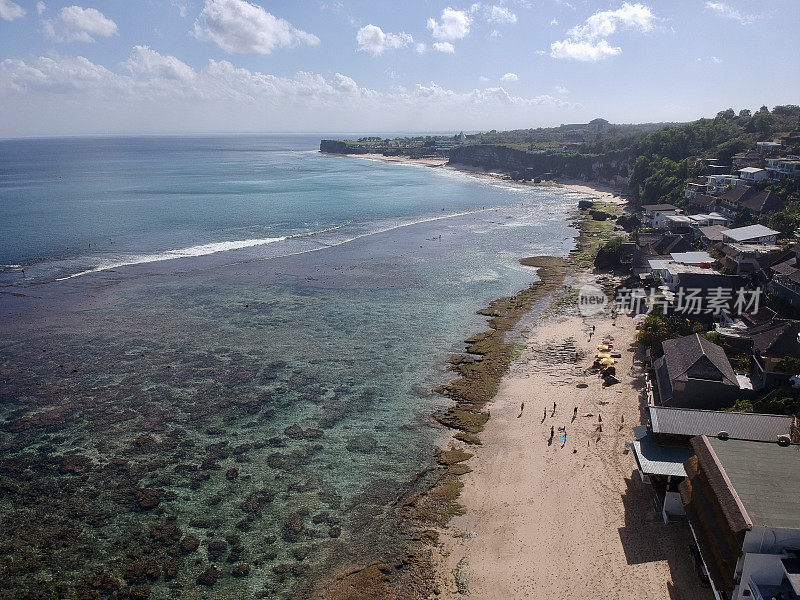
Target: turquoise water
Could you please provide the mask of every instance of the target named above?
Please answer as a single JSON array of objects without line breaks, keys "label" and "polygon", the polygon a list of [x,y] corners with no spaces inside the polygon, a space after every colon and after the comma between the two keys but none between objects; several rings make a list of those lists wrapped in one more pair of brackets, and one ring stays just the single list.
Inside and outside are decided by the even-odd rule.
[{"label": "turquoise water", "polygon": [[[567,255],[575,234],[567,217],[579,197],[557,189],[513,186],[443,170],[320,155],[317,136],[217,138],[38,140],[0,143],[0,260],[2,264],[0,392],[0,516],[3,528],[0,553],[16,560],[2,564],[0,598],[79,598],[88,590],[103,597],[136,586],[149,586],[153,598],[296,598],[318,575],[399,544],[391,517],[394,501],[417,472],[431,464],[433,446],[447,435],[430,416],[447,401],[429,391],[452,377],[444,368],[446,357],[463,349],[462,340],[485,326],[474,310],[535,280],[535,270],[519,266],[518,257],[542,254]],[[196,581],[213,564],[220,577],[210,588]],[[200,547],[182,552],[177,541],[195,535]]]}]

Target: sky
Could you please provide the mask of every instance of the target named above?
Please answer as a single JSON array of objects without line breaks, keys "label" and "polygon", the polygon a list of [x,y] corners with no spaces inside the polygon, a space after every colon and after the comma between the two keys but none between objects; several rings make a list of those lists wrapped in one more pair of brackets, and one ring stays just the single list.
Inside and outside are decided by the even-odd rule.
[{"label": "sky", "polygon": [[689,121],[724,110],[800,103],[797,33],[800,29],[800,0],[653,0],[645,2],[578,0],[494,0],[462,3],[452,0],[103,0],[40,1],[0,0],[0,138],[67,135],[249,132],[378,133],[507,129],[551,126],[602,117],[616,123]]}]

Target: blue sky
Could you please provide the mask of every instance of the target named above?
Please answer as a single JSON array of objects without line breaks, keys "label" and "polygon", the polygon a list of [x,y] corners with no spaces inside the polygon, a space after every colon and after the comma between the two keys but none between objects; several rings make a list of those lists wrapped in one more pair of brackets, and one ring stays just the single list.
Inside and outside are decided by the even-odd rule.
[{"label": "blue sky", "polygon": [[89,3],[0,0],[0,137],[77,134],[265,131],[346,132],[477,130],[534,127],[586,121],[599,115],[613,122],[684,121],[715,114],[718,110],[800,102],[800,75],[796,37],[800,27],[800,3],[796,0],[688,0],[637,2],[603,2],[584,0],[497,0],[475,3],[425,1],[99,0]]}]

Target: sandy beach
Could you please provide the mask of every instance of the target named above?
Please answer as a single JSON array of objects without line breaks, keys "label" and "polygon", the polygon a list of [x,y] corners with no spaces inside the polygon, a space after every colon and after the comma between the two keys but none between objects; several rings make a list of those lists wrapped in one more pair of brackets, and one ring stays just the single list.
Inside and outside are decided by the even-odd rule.
[{"label": "sandy beach", "polygon": [[[483,445],[468,449],[474,453],[459,501],[466,511],[442,531],[438,571],[441,592],[447,595],[469,594],[474,599],[496,600],[560,597],[711,599],[710,592],[701,586],[687,549],[691,539],[686,523],[664,524],[655,510],[651,493],[635,472],[635,461],[626,444],[634,439],[632,427],[640,424],[639,361],[634,359],[634,320],[622,316],[614,323],[609,316],[585,318],[575,315],[547,318],[529,334],[525,351],[512,365],[489,409],[491,416],[481,436]],[[623,354],[616,366],[620,383],[604,389],[598,375],[583,375],[594,359],[597,344],[606,336],[614,337],[614,348]],[[566,427],[567,441],[562,444],[559,427]],[[555,428],[554,440],[548,443],[551,427]],[[521,402],[526,404],[519,418]]]},{"label": "sandy beach", "polygon": [[[347,156],[368,160],[372,160],[391,163],[412,164],[426,167],[451,169],[478,177],[488,177],[510,181],[508,174],[500,172],[490,171],[476,167],[472,167],[465,165],[453,166],[448,164],[448,158],[413,158],[406,156],[388,156],[381,154],[375,153],[373,154],[352,154]],[[598,182],[588,182],[568,179],[555,182],[536,183],[530,182],[513,182],[519,185],[556,185],[577,193],[583,194],[595,200],[623,205],[627,203],[619,186]]]}]

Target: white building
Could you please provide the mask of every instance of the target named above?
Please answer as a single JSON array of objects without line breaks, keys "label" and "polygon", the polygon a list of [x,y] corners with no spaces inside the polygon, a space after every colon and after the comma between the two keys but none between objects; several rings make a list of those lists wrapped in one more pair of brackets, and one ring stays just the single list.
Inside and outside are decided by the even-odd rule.
[{"label": "white building", "polygon": [[739,228],[729,229],[722,233],[723,241],[727,243],[740,244],[758,244],[775,245],[779,232],[771,229],[762,225],[758,224]]},{"label": "white building", "polygon": [[710,195],[718,195],[733,187],[740,185],[745,185],[747,182],[733,175],[727,174],[720,174],[716,175],[709,175],[707,178],[706,193]]},{"label": "white building", "polygon": [[655,204],[653,205],[644,205],[642,208],[644,212],[644,222],[654,229],[660,229],[665,227],[666,217],[677,215],[681,212],[678,208],[670,204]]},{"label": "white building", "polygon": [[768,174],[766,170],[761,168],[751,167],[746,167],[738,170],[739,176],[741,180],[749,182],[756,182],[767,178]]},{"label": "white building", "polygon": [[789,156],[784,158],[768,158],[765,160],[766,164],[766,169],[770,178],[775,179],[782,179],[788,177],[796,177],[800,176],[800,157],[796,156]]}]

